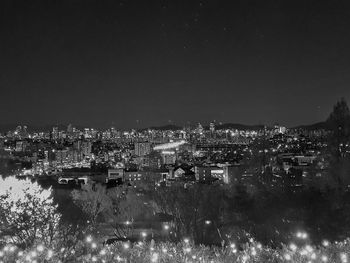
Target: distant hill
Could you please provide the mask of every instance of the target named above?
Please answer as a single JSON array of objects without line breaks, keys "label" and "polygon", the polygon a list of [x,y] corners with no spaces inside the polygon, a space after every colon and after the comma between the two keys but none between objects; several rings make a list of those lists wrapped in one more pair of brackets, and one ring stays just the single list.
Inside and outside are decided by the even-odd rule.
[{"label": "distant hill", "polygon": [[[227,123],[223,124],[218,124],[216,125],[216,129],[229,129],[248,130],[256,130],[263,129],[264,127],[264,125],[249,125],[230,123]],[[183,127],[176,125],[166,125],[162,126],[155,126],[144,129],[140,129],[142,130],[146,130],[148,129],[155,130],[178,130],[183,129]],[[203,128],[207,130],[209,129],[209,126],[204,126]]]},{"label": "distant hill", "polygon": [[166,130],[173,130],[173,131],[177,130],[181,130],[182,128],[181,126],[173,125],[169,124],[171,125],[155,126],[151,127],[142,129],[140,130],[149,130],[147,129],[156,130],[161,130],[159,131]]},{"label": "distant hill", "polygon": [[293,129],[297,129],[312,130],[321,130],[319,129],[329,130],[330,128],[327,122],[325,121],[321,122],[320,122],[308,125],[302,125],[291,128]]},{"label": "distant hill", "polygon": [[222,124],[219,124],[215,126],[217,130],[224,129],[229,129],[246,130],[259,130],[264,128],[264,125],[249,125],[234,123],[226,123]]}]

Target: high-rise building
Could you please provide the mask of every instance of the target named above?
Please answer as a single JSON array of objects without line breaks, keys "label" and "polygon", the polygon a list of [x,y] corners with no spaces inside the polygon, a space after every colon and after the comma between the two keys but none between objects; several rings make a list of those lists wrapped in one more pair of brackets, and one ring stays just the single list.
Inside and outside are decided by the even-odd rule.
[{"label": "high-rise building", "polygon": [[67,159],[68,155],[68,151],[67,149],[64,149],[60,150],[56,150],[55,153],[55,158],[57,163],[64,163],[66,162],[68,158]]},{"label": "high-rise building", "polygon": [[88,141],[84,141],[83,143],[82,141],[82,152],[84,156],[90,156],[91,154],[92,147],[92,143]]},{"label": "high-rise building", "polygon": [[59,137],[59,131],[58,127],[53,127],[52,132],[52,139],[58,139]]},{"label": "high-rise building", "polygon": [[72,124],[69,124],[67,127],[67,133],[69,134],[73,133],[73,128]]},{"label": "high-rise building", "polygon": [[76,140],[78,141],[74,141],[73,146],[74,149],[78,151],[80,151],[82,146],[82,141],[80,140]]},{"label": "high-rise building", "polygon": [[163,151],[161,152],[162,160],[164,165],[173,164],[175,164],[177,158],[176,156],[176,152],[174,151]]},{"label": "high-rise building", "polygon": [[201,134],[203,134],[204,129],[203,128],[203,127],[199,122],[198,125],[196,129],[196,133]]},{"label": "high-rise building", "polygon": [[137,142],[134,144],[135,150],[135,155],[138,156],[143,156],[148,155],[151,151],[151,143],[149,142]]},{"label": "high-rise building", "polygon": [[47,162],[49,161],[49,152],[50,151],[46,150],[44,152],[44,161]]},{"label": "high-rise building", "polygon": [[28,136],[27,126],[24,125],[22,128],[22,134],[21,135],[23,138],[27,138]]},{"label": "high-rise building", "polygon": [[215,126],[214,122],[211,122],[210,124],[210,128],[209,126],[211,132],[213,132],[211,133],[215,132]]},{"label": "high-rise building", "polygon": [[22,152],[26,150],[27,144],[25,141],[16,141],[16,152]]}]

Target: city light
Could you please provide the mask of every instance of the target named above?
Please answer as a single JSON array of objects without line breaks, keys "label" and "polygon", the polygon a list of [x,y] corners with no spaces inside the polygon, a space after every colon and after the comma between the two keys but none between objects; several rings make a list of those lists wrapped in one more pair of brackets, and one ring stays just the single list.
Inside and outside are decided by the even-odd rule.
[{"label": "city light", "polygon": [[[288,129],[280,125],[245,129],[213,122],[208,125],[191,125],[169,130],[147,129],[117,130],[113,127],[100,130],[91,128],[53,127],[50,131],[30,132],[23,125],[6,133],[0,133],[1,159],[10,170],[0,176],[0,222],[7,234],[0,237],[0,262],[76,262],[131,262],[135,258],[152,262],[228,262],[264,262],[269,258],[274,262],[337,262],[348,263],[350,241],[347,234],[346,217],[341,209],[349,200],[347,193],[350,187],[346,181],[339,183],[342,173],[346,174],[350,150],[348,141],[341,142],[330,126],[328,130]],[[332,217],[332,232],[325,227],[335,207],[339,207],[339,216]],[[316,206],[321,208],[319,221],[316,225],[311,221]],[[329,199],[329,193],[337,197]]]},{"label": "city light", "polygon": [[161,150],[165,150],[177,148],[182,145],[186,143],[186,141],[182,140],[180,141],[174,142],[158,145],[153,148],[153,149],[157,151]]}]

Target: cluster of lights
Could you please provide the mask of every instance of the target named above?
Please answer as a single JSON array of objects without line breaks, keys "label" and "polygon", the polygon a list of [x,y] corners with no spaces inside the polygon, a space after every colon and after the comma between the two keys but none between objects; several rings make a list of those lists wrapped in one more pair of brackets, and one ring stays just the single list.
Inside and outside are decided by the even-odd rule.
[{"label": "cluster of lights", "polygon": [[231,252],[235,254],[237,253],[237,249],[235,244],[233,242],[232,244],[231,242],[230,247],[232,250]]},{"label": "cluster of lights", "polygon": [[[299,247],[294,243],[290,243],[288,247],[289,251],[284,254],[283,257],[286,261],[290,262],[294,262],[294,256],[297,258],[304,258],[308,263],[319,262],[332,262],[330,261],[329,260],[329,256],[325,255],[327,254],[322,251],[322,248],[317,250],[310,245],[304,243],[304,245]],[[297,232],[295,235],[297,239],[301,240],[305,240],[308,239],[308,234],[305,232]],[[341,253],[340,256],[340,262],[342,263],[346,263],[348,262],[347,255],[346,253]],[[326,240],[323,240],[322,243],[323,249],[327,248],[330,244],[330,242]],[[346,241],[344,241],[344,244],[346,244]],[[335,244],[339,244],[336,241]]]},{"label": "cluster of lights", "polygon": [[302,239],[304,240],[308,238],[308,234],[305,232],[297,232],[296,235],[297,238]]},{"label": "cluster of lights", "polygon": [[[266,248],[261,244],[250,238],[249,243],[241,249],[235,243],[231,242],[221,250],[218,250],[214,253],[207,248],[200,246],[195,246],[189,238],[184,238],[182,244],[163,243],[156,245],[154,241],[149,243],[142,241],[134,244],[127,242],[119,242],[112,245],[107,245],[103,246],[94,240],[92,236],[87,236],[82,247],[85,254],[81,257],[81,261],[76,262],[132,262],[133,257],[144,255],[146,262],[176,262],[218,262],[215,257],[229,257],[224,262],[236,262],[240,263],[261,262],[261,254],[266,258],[266,253],[270,253],[276,260],[273,262],[306,262],[310,263],[323,262],[331,262],[350,263],[348,257],[349,249],[349,241],[337,242],[331,245],[329,241],[325,240],[322,242],[322,246],[316,248],[308,244],[292,243],[282,249],[273,250]],[[21,251],[18,247],[9,244],[0,249],[0,262],[31,262],[35,263],[44,262],[59,262],[68,255],[72,256],[76,255],[76,250],[63,247],[55,249],[46,247],[44,244],[38,244],[30,250]],[[298,232],[295,236],[299,239],[304,240],[308,238],[307,234],[303,232]],[[147,232],[140,232],[143,238],[147,237]]]},{"label": "cluster of lights", "polygon": [[[31,250],[24,252],[25,251],[20,251],[19,248],[13,245],[6,245],[0,252],[0,258],[0,262],[5,262],[9,261],[18,262],[30,262],[34,263],[41,262],[43,258],[46,261],[51,259],[54,255],[54,251],[52,249],[46,248],[43,244],[39,244]],[[5,261],[2,261],[1,259],[5,259]],[[17,260],[13,259],[17,258]]]}]

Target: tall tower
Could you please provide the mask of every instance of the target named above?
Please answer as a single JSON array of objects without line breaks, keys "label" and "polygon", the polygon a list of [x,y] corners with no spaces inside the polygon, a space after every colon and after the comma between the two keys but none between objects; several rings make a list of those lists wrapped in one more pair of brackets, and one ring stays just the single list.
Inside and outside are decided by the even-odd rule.
[{"label": "tall tower", "polygon": [[196,130],[198,134],[203,134],[204,129],[203,128],[203,127],[199,122]]},{"label": "tall tower", "polygon": [[215,132],[215,124],[216,123],[212,122],[210,123],[210,127],[209,127],[211,132],[213,132],[211,133]]},{"label": "tall tower", "polygon": [[73,128],[72,124],[69,124],[67,127],[67,133],[71,134],[72,132],[73,134]]}]

